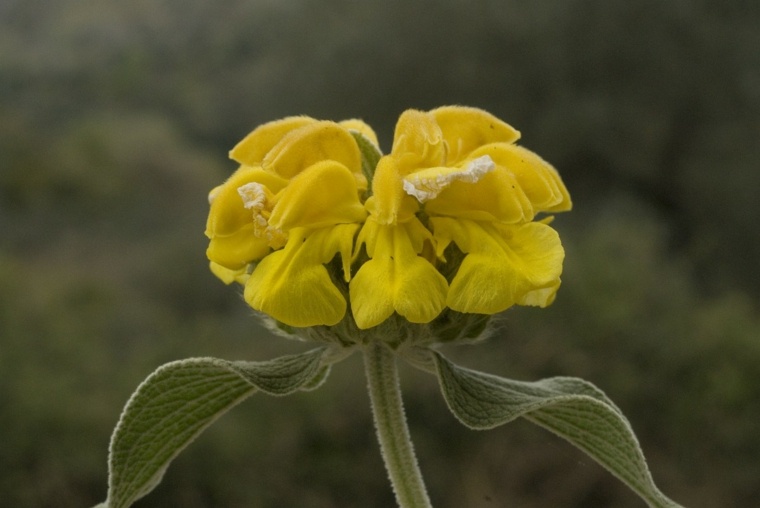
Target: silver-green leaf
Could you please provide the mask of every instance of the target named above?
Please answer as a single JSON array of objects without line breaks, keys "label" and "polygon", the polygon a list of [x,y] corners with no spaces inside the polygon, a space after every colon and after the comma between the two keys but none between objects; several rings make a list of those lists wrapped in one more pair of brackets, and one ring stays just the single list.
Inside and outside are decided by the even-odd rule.
[{"label": "silver-green leaf", "polygon": [[590,383],[578,378],[558,377],[532,382],[524,382],[507,379],[457,366],[439,354],[434,352],[436,370],[444,397],[452,413],[465,425],[473,429],[489,429],[509,422],[519,417],[523,417],[557,434],[585,452],[625,483],[652,507],[678,507],[679,505],[665,496],[655,485],[640,446],[628,421],[619,409],[600,390]]},{"label": "silver-green leaf", "polygon": [[171,461],[206,428],[225,412],[258,390],[273,395],[286,395],[299,390],[312,390],[324,381],[329,370],[327,348],[319,348],[304,353],[262,362],[233,362],[212,358],[195,358],[168,363],[159,368],[140,385],[127,403],[111,439],[109,458],[109,487],[107,501],[101,505],[105,508],[126,508],[152,490],[158,484]]},{"label": "silver-green leaf", "polygon": [[376,166],[382,155],[379,147],[359,131],[351,130],[350,132],[354,138],[360,150],[362,161],[362,171],[367,180],[368,187],[367,192],[371,192],[371,186]]}]

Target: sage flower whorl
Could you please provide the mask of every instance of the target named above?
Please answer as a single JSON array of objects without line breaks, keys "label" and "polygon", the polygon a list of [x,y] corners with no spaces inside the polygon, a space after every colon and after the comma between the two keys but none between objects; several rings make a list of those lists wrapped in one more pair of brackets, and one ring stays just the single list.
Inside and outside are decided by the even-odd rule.
[{"label": "sage flower whorl", "polygon": [[[412,323],[430,323],[447,308],[464,314],[496,314],[515,304],[549,306],[559,286],[564,252],[557,234],[548,224],[549,220],[535,221],[536,214],[570,210],[572,201],[556,170],[533,152],[514,144],[520,133],[488,112],[473,108],[450,106],[424,112],[409,109],[401,115],[396,127],[392,149],[364,176],[360,143],[377,148],[377,139],[372,129],[361,121],[327,122],[297,116],[265,124],[248,135],[229,154],[241,166],[225,183],[211,191],[206,235],[211,240],[207,251],[212,271],[226,283],[237,282],[245,285],[244,298],[252,307],[291,327],[332,326],[351,318],[360,330],[375,327],[395,314]],[[340,264],[331,263],[339,255]]]}]

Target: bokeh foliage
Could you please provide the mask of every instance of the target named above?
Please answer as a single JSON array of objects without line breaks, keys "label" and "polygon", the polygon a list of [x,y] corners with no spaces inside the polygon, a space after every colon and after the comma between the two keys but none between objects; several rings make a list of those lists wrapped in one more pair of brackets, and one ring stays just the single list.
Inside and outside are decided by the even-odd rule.
[{"label": "bokeh foliage", "polygon": [[[0,3],[0,328],[0,506],[91,506],[105,496],[106,444],[121,407],[137,384],[162,362],[205,354],[231,359],[263,359],[304,348],[270,336],[257,323],[236,292],[215,280],[206,269],[204,230],[207,192],[235,168],[225,157],[228,148],[257,124],[293,113],[338,120],[359,115],[376,128],[387,151],[396,115],[408,107],[427,108],[453,103],[483,107],[522,130],[524,143],[559,167],[577,207],[555,221],[568,251],[563,287],[550,310],[512,309],[501,320],[496,336],[486,343],[447,352],[460,362],[526,381],[556,374],[585,377],[605,389],[632,420],[662,490],[689,507],[760,505],[760,304],[760,228],[760,170],[760,4],[738,0],[609,0],[474,1],[222,0],[6,0]],[[354,359],[337,367],[322,390],[285,399],[256,396],[217,423],[172,466],[163,485],[138,506],[389,506],[393,502],[375,443],[360,365]],[[433,381],[411,371],[403,371],[413,436],[436,506],[641,506],[619,482],[564,443],[522,422],[482,434],[465,430],[447,412]]]}]

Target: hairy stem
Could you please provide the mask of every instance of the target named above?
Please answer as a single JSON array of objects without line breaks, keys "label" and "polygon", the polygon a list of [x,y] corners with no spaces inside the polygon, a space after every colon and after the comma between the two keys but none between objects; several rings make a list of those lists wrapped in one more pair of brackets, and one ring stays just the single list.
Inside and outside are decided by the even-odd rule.
[{"label": "hairy stem", "polygon": [[391,481],[400,508],[432,508],[415,455],[406,420],[401,395],[395,356],[389,348],[379,343],[371,343],[364,350],[365,371],[367,378],[373,415],[382,456]]}]

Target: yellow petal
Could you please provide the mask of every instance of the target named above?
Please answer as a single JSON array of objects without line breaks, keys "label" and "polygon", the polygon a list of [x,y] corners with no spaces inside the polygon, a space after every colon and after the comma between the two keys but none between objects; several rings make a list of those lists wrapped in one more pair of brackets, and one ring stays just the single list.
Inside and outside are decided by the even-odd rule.
[{"label": "yellow petal", "polygon": [[221,186],[214,189],[210,195],[211,204],[207,222],[206,233],[208,237],[229,235],[234,233],[244,225],[252,222],[252,213],[244,207],[244,202],[237,189],[249,183],[260,183],[275,194],[287,185],[287,181],[258,167],[248,167],[244,166],[239,169]]},{"label": "yellow petal", "polygon": [[277,145],[272,148],[261,163],[266,170],[272,171],[285,178],[291,178],[317,162],[328,160],[336,161],[347,167],[353,173],[362,174],[361,165],[361,154],[355,140],[347,130],[336,123],[327,121],[319,121],[307,125],[286,134]]},{"label": "yellow petal", "polygon": [[317,121],[313,119],[305,116],[295,116],[267,123],[260,126],[250,133],[230,151],[230,157],[241,164],[249,166],[259,166],[267,153],[289,132],[309,124]]},{"label": "yellow petal", "polygon": [[354,131],[358,132],[363,135],[373,143],[379,148],[379,144],[378,139],[373,129],[367,124],[361,120],[357,119],[350,119],[339,122],[340,126],[350,131]]},{"label": "yellow petal", "polygon": [[561,282],[558,278],[555,283],[549,286],[531,291],[525,294],[517,303],[517,304],[525,306],[532,306],[545,307],[551,305],[555,298]]},{"label": "yellow petal", "polygon": [[394,139],[391,155],[396,159],[401,177],[417,169],[444,165],[446,158],[446,148],[441,130],[431,115],[417,110],[406,110],[400,117],[395,128]]},{"label": "yellow petal", "polygon": [[233,282],[237,282],[240,284],[245,284],[249,276],[245,268],[236,270],[232,270],[213,262],[209,262],[210,271],[226,284],[230,284]]},{"label": "yellow petal", "polygon": [[254,230],[254,225],[250,223],[243,226],[231,234],[223,236],[215,236],[211,238],[206,253],[209,260],[228,269],[237,270],[241,269],[250,263],[262,258],[269,252],[270,246],[266,239],[257,236]]},{"label": "yellow petal", "polygon": [[494,314],[502,311],[515,304],[545,306],[552,302],[560,281],[564,252],[557,233],[547,225],[534,222],[514,226],[444,218],[431,218],[435,237],[443,243],[454,242],[466,255],[451,283],[446,304],[454,310],[467,313]]},{"label": "yellow petal", "polygon": [[399,172],[398,161],[391,156],[384,156],[379,161],[375,170],[372,185],[373,195],[366,204],[368,209],[377,219],[380,224],[392,224],[398,222],[400,214],[408,197],[404,192],[402,178]]},{"label": "yellow petal", "polygon": [[314,230],[299,228],[292,231],[284,249],[269,254],[256,267],[245,285],[244,298],[255,309],[261,311],[290,326],[301,327],[336,324],[344,317],[347,304],[343,295],[333,282],[324,264],[330,262],[338,252],[342,255],[346,270],[358,224],[348,224]]},{"label": "yellow petal", "polygon": [[568,192],[557,171],[547,162],[532,151],[516,145],[499,143],[485,146],[473,152],[471,156],[489,155],[497,165],[503,167],[512,174],[521,188],[532,204],[535,212],[557,212],[571,210],[572,203]]},{"label": "yellow petal", "polygon": [[367,214],[360,200],[355,178],[350,171],[340,163],[329,160],[316,163],[290,180],[289,184],[277,197],[277,202],[269,219],[269,226],[284,231],[296,227],[318,228],[342,223],[363,222]]},{"label": "yellow petal", "polygon": [[[385,225],[379,222],[374,216],[370,216],[360,232],[356,244],[357,251],[365,244],[367,254],[371,257],[382,255],[394,256],[393,251],[388,247],[394,243],[386,240],[393,239],[393,235],[389,236],[389,231],[403,232],[414,253],[419,254],[425,248],[425,243],[429,244],[433,244],[433,236],[429,230],[414,216],[409,217],[405,222],[395,225],[398,229],[380,227]],[[375,250],[378,248],[378,241],[380,251],[376,254]]]},{"label": "yellow petal", "polygon": [[379,324],[396,312],[411,322],[426,323],[438,316],[445,306],[445,297],[448,285],[445,279],[428,260],[418,255],[425,240],[425,228],[415,219],[407,223],[398,225],[383,225],[370,218],[365,225],[359,237],[367,240],[367,252],[373,258],[363,264],[350,282],[350,296],[353,315],[358,327],[362,329],[370,328]]},{"label": "yellow petal", "polygon": [[509,125],[487,112],[476,108],[456,106],[447,106],[432,110],[430,113],[440,127],[448,147],[448,155],[447,164],[452,165],[468,157],[471,152],[482,145],[497,142],[512,143],[519,139],[520,133]]},{"label": "yellow petal", "polygon": [[507,223],[518,223],[532,220],[534,213],[532,205],[512,174],[498,166],[493,170],[489,172],[473,183],[462,181],[455,181],[441,191],[437,197],[426,203],[425,209],[428,214],[484,221],[495,221]]},{"label": "yellow petal", "polygon": [[244,167],[236,171],[223,185],[212,190],[211,203],[205,234],[211,240],[206,253],[209,260],[230,269],[237,270],[262,257],[269,251],[270,245],[266,238],[257,233],[252,210],[248,209],[239,189],[248,185],[260,185],[268,189],[279,190],[288,182],[259,168]]}]

